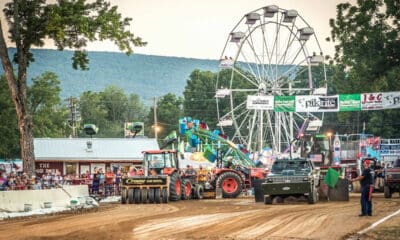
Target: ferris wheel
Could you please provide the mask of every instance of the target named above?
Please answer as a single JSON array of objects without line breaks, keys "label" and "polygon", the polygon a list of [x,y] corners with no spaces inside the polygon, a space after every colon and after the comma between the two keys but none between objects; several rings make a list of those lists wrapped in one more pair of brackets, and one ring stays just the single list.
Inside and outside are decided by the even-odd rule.
[{"label": "ferris wheel", "polygon": [[275,152],[283,152],[288,149],[292,140],[304,131],[305,123],[311,119],[318,123],[317,128],[322,124],[323,114],[288,112],[275,112],[273,102],[274,96],[315,95],[326,95],[326,73],[323,54],[313,29],[296,10],[288,10],[272,5],[255,10],[244,15],[230,33],[221,55],[220,66],[221,70],[218,75],[216,93],[219,126],[224,134],[229,136],[233,141],[241,144],[251,151],[261,151],[265,147],[270,147]]}]

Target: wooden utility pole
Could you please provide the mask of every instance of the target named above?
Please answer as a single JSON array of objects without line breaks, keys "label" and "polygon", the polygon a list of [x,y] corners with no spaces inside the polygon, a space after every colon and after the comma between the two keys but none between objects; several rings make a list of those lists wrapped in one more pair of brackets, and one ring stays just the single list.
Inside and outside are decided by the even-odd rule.
[{"label": "wooden utility pole", "polygon": [[157,141],[158,137],[158,130],[157,115],[157,97],[154,97],[154,107],[153,105],[154,114],[153,112],[154,118],[154,128],[155,138]]}]

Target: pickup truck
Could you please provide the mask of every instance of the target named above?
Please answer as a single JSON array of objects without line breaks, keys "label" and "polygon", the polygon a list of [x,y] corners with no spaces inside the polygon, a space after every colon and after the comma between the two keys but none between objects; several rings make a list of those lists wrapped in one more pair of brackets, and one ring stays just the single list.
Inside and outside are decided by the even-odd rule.
[{"label": "pickup truck", "polygon": [[400,158],[393,162],[393,165],[390,167],[386,167],[384,173],[385,178],[384,181],[384,197],[387,198],[391,198],[393,193],[395,192],[399,192],[400,194]]},{"label": "pickup truck", "polygon": [[313,163],[310,159],[300,158],[293,159],[277,159],[272,166],[271,171],[267,176],[265,182],[261,184],[261,186],[264,196],[264,204],[272,204],[274,198],[278,197],[283,200],[288,196],[299,197],[306,196],[310,204],[318,203],[318,190],[320,174],[319,169],[314,167]]}]

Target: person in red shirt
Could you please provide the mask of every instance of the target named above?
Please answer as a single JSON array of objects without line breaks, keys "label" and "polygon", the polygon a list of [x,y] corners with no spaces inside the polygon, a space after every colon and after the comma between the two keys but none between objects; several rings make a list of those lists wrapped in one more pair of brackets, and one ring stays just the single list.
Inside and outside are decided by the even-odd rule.
[{"label": "person in red shirt", "polygon": [[105,178],[106,192],[106,196],[111,196],[113,194],[114,186],[113,186],[115,179],[115,175],[111,170],[109,167],[106,169]]},{"label": "person in red shirt", "polygon": [[131,165],[128,172],[128,177],[135,176],[137,175],[137,170],[134,165]]}]

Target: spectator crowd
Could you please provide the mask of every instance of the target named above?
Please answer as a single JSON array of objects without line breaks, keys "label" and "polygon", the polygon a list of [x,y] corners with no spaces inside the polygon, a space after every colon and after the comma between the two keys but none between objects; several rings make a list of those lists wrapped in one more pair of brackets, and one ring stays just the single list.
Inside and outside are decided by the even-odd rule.
[{"label": "spectator crowd", "polygon": [[[34,190],[58,188],[62,187],[64,185],[87,185],[90,194],[105,197],[120,194],[120,185],[122,177],[133,176],[142,173],[141,169],[137,169],[132,165],[126,173],[122,168],[112,170],[108,166],[105,172],[100,168],[95,167],[91,173],[87,171],[81,174],[72,174],[62,175],[59,170],[48,170],[41,176],[36,175],[30,176],[26,172],[12,171],[8,173],[0,168],[0,191],[19,190]],[[180,171],[181,175],[191,178],[195,181],[203,182],[211,179],[211,173],[209,170],[203,169],[201,164],[197,172],[193,167],[187,164],[187,168]],[[155,172],[151,175],[158,175]]]}]

